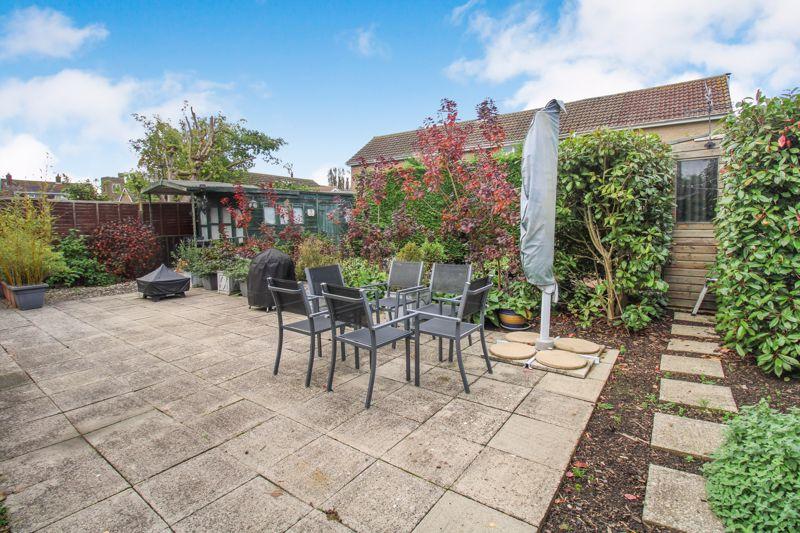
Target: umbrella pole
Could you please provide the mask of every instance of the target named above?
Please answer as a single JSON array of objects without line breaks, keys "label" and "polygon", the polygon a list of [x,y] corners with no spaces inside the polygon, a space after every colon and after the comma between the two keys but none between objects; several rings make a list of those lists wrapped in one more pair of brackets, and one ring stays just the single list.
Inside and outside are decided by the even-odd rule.
[{"label": "umbrella pole", "polygon": [[544,350],[553,349],[554,345],[554,341],[550,336],[550,326],[551,304],[553,293],[554,291],[552,287],[546,287],[542,292],[540,323],[540,338],[536,342],[536,348],[539,350]]}]

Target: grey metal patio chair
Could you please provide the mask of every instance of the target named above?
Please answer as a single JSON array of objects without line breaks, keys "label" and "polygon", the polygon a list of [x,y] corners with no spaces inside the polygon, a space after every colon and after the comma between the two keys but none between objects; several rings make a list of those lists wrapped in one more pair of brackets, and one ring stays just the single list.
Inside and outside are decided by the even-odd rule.
[{"label": "grey metal patio chair", "polygon": [[[461,339],[478,330],[480,334],[483,356],[489,373],[493,373],[485,339],[484,322],[487,297],[492,286],[487,277],[464,283],[463,290],[455,316],[434,314],[418,310],[414,311],[415,325],[415,339],[418,346],[420,334],[426,334],[455,341],[456,356],[465,392],[469,393],[469,386],[464,367],[461,349]],[[419,359],[417,350],[415,354],[415,385],[419,385]],[[473,323],[468,320],[477,315],[479,319],[477,323]]]},{"label": "grey metal patio chair", "polygon": [[305,275],[313,306],[315,312],[320,310],[321,306],[325,304],[321,286],[324,283],[342,286],[346,285],[344,281],[340,265],[336,264],[317,267],[305,268]]},{"label": "grey metal patio chair", "polygon": [[[283,335],[285,330],[296,332],[310,337],[310,351],[305,386],[309,388],[313,369],[315,350],[315,340],[320,357],[322,356],[321,343],[322,334],[331,330],[332,323],[327,311],[312,312],[308,296],[302,282],[278,279],[269,277],[266,281],[275,301],[278,320],[278,345],[273,374],[278,375],[283,343]],[[292,313],[307,317],[303,320],[285,324],[283,313]],[[338,327],[344,328],[344,324],[337,324]]]},{"label": "grey metal patio chair", "polygon": [[[322,289],[331,317],[334,321],[356,329],[338,334],[335,328],[331,330],[333,347],[328,379],[327,390],[331,392],[336,361],[336,345],[341,342],[352,345],[357,349],[361,348],[369,350],[370,375],[365,403],[366,408],[370,408],[377,368],[378,348],[395,343],[399,340],[405,340],[406,363],[406,379],[410,381],[410,341],[414,333],[409,326],[413,316],[413,312],[400,317],[380,323],[374,321],[371,307],[365,289],[331,285],[323,282]],[[394,327],[404,322],[405,328]]]},{"label": "grey metal patio chair", "polygon": [[423,266],[423,262],[408,262],[393,260],[390,266],[389,274],[387,282],[370,285],[364,288],[384,288],[383,296],[376,296],[372,308],[378,317],[381,311],[386,310],[390,319],[395,318],[398,312],[403,306],[403,295],[424,288],[421,284]]}]

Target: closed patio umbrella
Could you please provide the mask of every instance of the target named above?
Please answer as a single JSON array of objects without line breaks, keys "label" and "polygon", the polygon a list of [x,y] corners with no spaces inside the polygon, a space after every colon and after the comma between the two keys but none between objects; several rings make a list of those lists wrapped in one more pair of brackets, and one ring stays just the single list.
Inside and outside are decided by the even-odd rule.
[{"label": "closed patio umbrella", "polygon": [[558,302],[558,287],[553,270],[557,171],[560,112],[565,111],[563,103],[554,99],[537,112],[527,134],[523,149],[522,172],[520,247],[522,266],[528,281],[542,290],[541,321],[540,338],[535,345],[539,349],[551,349],[554,342],[549,333],[551,301]]}]

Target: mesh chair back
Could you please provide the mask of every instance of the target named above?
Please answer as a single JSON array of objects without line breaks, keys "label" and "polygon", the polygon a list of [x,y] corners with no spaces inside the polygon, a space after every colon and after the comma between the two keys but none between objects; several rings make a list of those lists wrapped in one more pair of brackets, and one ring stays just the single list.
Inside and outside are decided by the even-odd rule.
[{"label": "mesh chair back", "polygon": [[389,289],[401,289],[415,287],[420,285],[423,271],[423,262],[405,262],[396,260],[391,263],[388,281],[388,285]]},{"label": "mesh chair back", "polygon": [[372,328],[372,323],[371,314],[366,296],[361,289],[347,287],[336,285],[330,285],[326,283],[322,285],[323,294],[325,298],[332,322],[344,322],[347,326],[358,328],[363,327]]},{"label": "mesh chair back", "polygon": [[464,285],[464,290],[459,308],[459,312],[458,316],[460,320],[466,320],[475,315],[484,312],[489,291],[492,286],[487,277],[483,277]]},{"label": "mesh chair back", "polygon": [[338,265],[329,265],[305,269],[306,279],[312,295],[322,296],[322,283],[327,283],[331,285],[345,286],[340,266]]},{"label": "mesh chair back", "polygon": [[471,265],[467,264],[454,264],[434,263],[432,270],[430,287],[433,293],[460,294],[463,290],[465,283],[469,282],[471,277]]},{"label": "mesh chair back", "polygon": [[268,286],[273,296],[278,313],[287,312],[308,316],[309,310],[303,286],[301,282],[272,278],[268,278]]}]

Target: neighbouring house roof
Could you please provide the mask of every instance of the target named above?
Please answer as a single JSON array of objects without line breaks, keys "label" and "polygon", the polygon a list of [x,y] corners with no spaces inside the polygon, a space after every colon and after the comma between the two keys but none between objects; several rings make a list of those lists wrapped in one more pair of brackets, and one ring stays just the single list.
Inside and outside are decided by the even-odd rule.
[{"label": "neighbouring house roof", "polygon": [[4,193],[10,195],[18,193],[43,193],[56,195],[61,192],[65,184],[61,182],[33,180],[23,180],[12,178],[10,182],[6,177],[0,183],[0,190]]},{"label": "neighbouring house roof", "polygon": [[[205,181],[171,180],[163,180],[154,182],[143,190],[141,194],[172,195],[186,195],[207,192],[233,194],[235,185],[230,183],[221,182]],[[263,193],[263,189],[257,185],[241,184],[245,191],[249,193]],[[315,190],[306,192],[327,195],[352,195],[352,191],[344,191],[330,192]],[[283,195],[290,194],[299,194],[305,191],[276,189],[275,190]]]},{"label": "neighbouring house roof", "polygon": [[246,176],[242,180],[242,185],[255,185],[278,182],[289,183],[301,186],[305,186],[316,189],[321,186],[318,183],[311,179],[303,178],[297,178],[286,176],[275,175],[263,173],[247,172]]},{"label": "neighbouring house roof", "polygon": [[[732,111],[727,74],[717,76],[609,95],[590,98],[566,103],[566,114],[561,117],[561,134],[581,133],[604,127],[619,129],[653,126],[665,123],[676,123],[708,117],[708,104],[706,98],[706,86],[711,90],[712,104],[711,115],[716,118]],[[351,166],[358,165],[362,159],[368,163],[373,163],[381,159],[392,161],[405,159],[413,155],[417,139],[417,130],[374,137],[346,162]],[[500,114],[498,118],[507,135],[507,144],[518,144],[524,140],[537,108],[513,113]],[[468,150],[477,148],[482,139],[477,127],[467,141]]]}]

